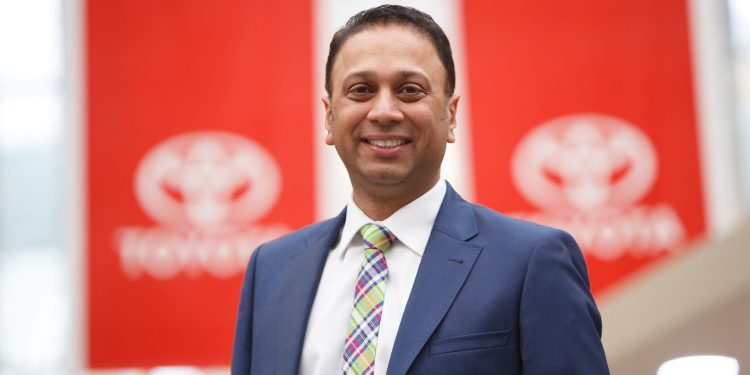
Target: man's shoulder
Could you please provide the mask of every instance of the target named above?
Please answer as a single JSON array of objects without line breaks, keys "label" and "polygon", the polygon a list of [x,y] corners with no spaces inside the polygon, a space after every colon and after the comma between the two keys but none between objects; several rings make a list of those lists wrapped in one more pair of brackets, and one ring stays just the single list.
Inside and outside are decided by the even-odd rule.
[{"label": "man's shoulder", "polygon": [[313,223],[286,234],[266,243],[265,246],[274,247],[284,247],[290,245],[296,245],[299,243],[305,243],[321,235],[322,233],[331,231],[336,229],[333,225],[337,218],[331,218],[329,219]]},{"label": "man's shoulder", "polygon": [[502,227],[507,227],[517,231],[541,234],[553,232],[559,230],[554,228],[537,223],[514,217],[513,217],[477,203],[468,203],[471,205],[477,221],[482,222],[487,225]]},{"label": "man's shoulder", "polygon": [[518,249],[526,249],[538,241],[544,239],[562,240],[567,243],[573,238],[565,231],[510,216],[480,204],[471,202],[466,200],[448,184],[448,188],[442,206],[435,224],[437,230],[453,235],[457,238],[470,239],[476,242],[480,242],[486,245],[495,244],[501,244],[510,245]]},{"label": "man's shoulder", "polygon": [[319,239],[331,235],[340,229],[341,221],[341,214],[339,216],[313,223],[281,236],[260,246],[264,249],[273,249],[273,253],[282,254],[286,251],[291,251],[315,242]]},{"label": "man's shoulder", "polygon": [[562,230],[522,219],[513,217],[477,203],[467,202],[471,208],[474,215],[479,235],[485,237],[495,238],[502,241],[521,242],[531,243],[544,238],[564,238],[567,240],[570,234]]},{"label": "man's shoulder", "polygon": [[481,244],[487,249],[504,250],[500,252],[490,251],[489,254],[514,254],[521,257],[517,259],[529,259],[536,250],[544,249],[541,254],[553,254],[558,250],[565,250],[579,265],[583,264],[583,256],[575,240],[570,233],[563,230],[528,221],[503,214],[492,209],[475,203],[469,203],[474,213],[477,229],[477,236],[471,240]]}]

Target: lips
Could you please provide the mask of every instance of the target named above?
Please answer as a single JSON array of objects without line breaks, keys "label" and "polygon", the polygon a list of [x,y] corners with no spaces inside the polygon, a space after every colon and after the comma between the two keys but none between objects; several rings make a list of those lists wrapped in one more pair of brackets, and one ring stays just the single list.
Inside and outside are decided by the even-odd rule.
[{"label": "lips", "polygon": [[387,149],[391,149],[411,142],[407,139],[401,138],[385,138],[371,139],[367,138],[369,139],[364,139],[364,142],[377,147]]},{"label": "lips", "polygon": [[385,140],[370,140],[366,141],[370,144],[383,148],[394,148],[401,145],[406,143],[406,141],[402,139],[389,139]]}]

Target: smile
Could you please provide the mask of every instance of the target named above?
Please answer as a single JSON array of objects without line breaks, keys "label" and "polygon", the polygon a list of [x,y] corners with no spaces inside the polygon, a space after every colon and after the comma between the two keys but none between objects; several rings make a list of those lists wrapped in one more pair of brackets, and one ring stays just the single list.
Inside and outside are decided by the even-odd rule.
[{"label": "smile", "polygon": [[404,144],[409,142],[405,139],[366,139],[365,142],[372,145],[382,148],[388,149],[397,147]]}]

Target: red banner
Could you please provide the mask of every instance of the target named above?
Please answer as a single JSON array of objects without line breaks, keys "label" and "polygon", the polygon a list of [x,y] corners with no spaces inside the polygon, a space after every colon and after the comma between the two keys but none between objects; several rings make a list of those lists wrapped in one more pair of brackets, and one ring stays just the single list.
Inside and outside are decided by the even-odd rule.
[{"label": "red banner", "polygon": [[468,1],[464,2],[467,61],[470,88],[476,194],[479,201],[498,210],[571,231],[585,252],[594,292],[598,293],[653,261],[671,254],[686,240],[702,233],[705,229],[700,176],[686,6],[683,0],[659,1],[639,0],[624,2],[577,1],[559,2],[538,1],[524,2]]},{"label": "red banner", "polygon": [[90,368],[178,364],[208,365],[229,363],[240,280],[251,251],[257,244],[313,221],[311,94],[311,5],[303,2],[291,7],[280,2],[204,1],[115,1],[88,2],[88,240],[88,358]]}]

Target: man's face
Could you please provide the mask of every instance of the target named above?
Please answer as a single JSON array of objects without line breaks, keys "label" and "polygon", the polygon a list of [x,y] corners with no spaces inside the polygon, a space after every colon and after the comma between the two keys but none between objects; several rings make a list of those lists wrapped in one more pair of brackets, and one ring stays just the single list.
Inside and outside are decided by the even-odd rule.
[{"label": "man's face", "polygon": [[447,98],[444,89],[446,73],[434,47],[427,37],[409,27],[397,25],[373,26],[353,35],[343,44],[334,62],[331,77],[331,97],[323,99],[326,112],[326,143],[335,147],[347,169],[354,188],[374,192],[387,187],[397,187],[399,191],[417,192],[427,190],[437,181],[447,142],[454,142],[454,130],[458,97]]}]

